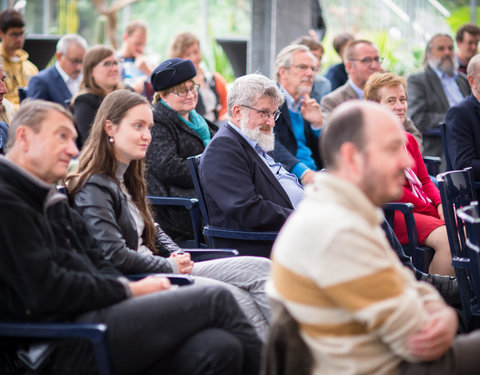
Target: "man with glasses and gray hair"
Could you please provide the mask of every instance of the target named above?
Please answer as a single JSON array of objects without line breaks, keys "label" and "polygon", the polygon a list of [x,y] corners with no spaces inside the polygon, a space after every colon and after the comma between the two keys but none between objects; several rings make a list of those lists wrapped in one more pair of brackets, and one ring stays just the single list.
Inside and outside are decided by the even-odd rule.
[{"label": "man with glasses and gray hair", "polygon": [[[228,93],[227,104],[229,123],[222,126],[209,143],[202,155],[199,167],[200,180],[203,188],[211,225],[224,228],[259,231],[278,231],[288,217],[303,197],[303,189],[294,175],[290,173],[279,163],[272,158],[271,153],[276,146],[274,133],[275,121],[279,115],[279,107],[284,103],[284,95],[275,82],[260,74],[249,74],[235,80]],[[224,239],[219,246],[239,249],[242,255],[252,255],[269,256],[272,244],[270,240],[256,242]]]},{"label": "man with glasses and gray hair", "polygon": [[275,159],[282,163],[286,169],[296,175],[303,184],[312,183],[316,170],[321,169],[322,164],[318,147],[318,137],[322,122],[322,115],[320,105],[310,95],[313,87],[317,66],[317,60],[308,47],[304,45],[293,44],[282,49],[278,54],[275,61],[275,77],[285,97],[285,103],[280,107],[281,114],[275,124],[275,133],[276,137],[274,155]]},{"label": "man with glasses and gray hair", "polygon": [[76,34],[66,34],[58,42],[56,48],[56,56],[57,60],[54,66],[43,70],[31,79],[28,85],[27,96],[33,99],[42,99],[58,103],[65,106],[78,91],[81,80],[82,65],[84,56],[88,47],[87,42],[80,36]]},{"label": "man with glasses and gray hair", "polygon": [[329,94],[323,97],[321,102],[323,119],[326,123],[328,117],[333,110],[335,108],[344,102],[355,99],[363,99],[363,90],[366,82],[373,73],[382,71],[381,63],[382,59],[379,55],[377,47],[371,41],[359,39],[349,42],[345,49],[344,55],[345,67],[349,77],[347,82]]}]

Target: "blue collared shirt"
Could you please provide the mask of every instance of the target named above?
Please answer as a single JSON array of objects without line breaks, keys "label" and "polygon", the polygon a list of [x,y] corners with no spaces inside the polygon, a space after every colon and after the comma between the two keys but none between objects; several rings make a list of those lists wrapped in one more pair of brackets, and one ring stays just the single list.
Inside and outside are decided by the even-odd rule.
[{"label": "blue collared shirt", "polygon": [[303,197],[303,186],[299,182],[296,176],[286,170],[281,163],[276,162],[273,158],[260,148],[256,141],[251,140],[244,135],[240,128],[230,122],[229,125],[242,136],[255,151],[269,168],[276,178],[287,194],[294,208],[299,204]]},{"label": "blue collared shirt", "polygon": [[[279,84],[280,88],[284,92],[286,104],[290,114],[292,128],[297,144],[297,152],[295,156],[299,159],[299,163],[295,164],[291,171],[294,174],[299,178],[302,178],[303,174],[308,170],[317,170],[314,159],[312,157],[312,152],[306,144],[306,140],[304,130],[304,125],[303,118],[301,114],[301,96],[296,102],[294,99],[283,86]],[[317,138],[320,134],[320,129],[316,129],[311,126],[313,132]]]},{"label": "blue collared shirt", "polygon": [[463,100],[463,96],[457,83],[456,78],[458,77],[458,73],[456,72],[451,76],[449,76],[445,73],[433,67],[431,67],[436,74],[440,80],[442,85],[450,107],[451,107],[457,104],[462,100]]}]

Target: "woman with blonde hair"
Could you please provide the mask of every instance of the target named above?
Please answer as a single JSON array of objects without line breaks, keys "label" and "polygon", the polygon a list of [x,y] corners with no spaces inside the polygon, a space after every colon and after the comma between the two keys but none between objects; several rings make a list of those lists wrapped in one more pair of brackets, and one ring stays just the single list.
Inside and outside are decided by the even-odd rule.
[{"label": "woman with blonde hair", "polygon": [[[402,197],[399,201],[414,204],[414,216],[420,245],[425,245],[431,247],[436,251],[428,272],[444,275],[454,275],[451,256],[443,214],[440,193],[429,177],[416,140],[411,133],[406,132],[406,149],[413,161],[412,166],[405,169],[405,180]],[[407,99],[406,80],[391,73],[375,73],[367,80],[364,90],[365,99],[377,102],[393,111],[403,124],[405,123],[408,104]],[[408,239],[405,222],[402,214],[395,212],[394,231],[401,244],[408,244]]]},{"label": "woman with blonde hair", "polygon": [[118,66],[118,62],[115,56],[115,52],[111,47],[103,45],[97,45],[88,49],[83,60],[82,71],[82,79],[78,94],[72,99],[72,106],[75,119],[75,123],[79,134],[79,144],[81,148],[88,136],[93,120],[98,109],[105,96],[111,92],[121,87],[120,71]]},{"label": "woman with blonde hair", "polygon": [[269,307],[263,288],[268,276],[270,261],[264,258],[250,257],[234,257],[194,263],[190,258],[190,254],[182,249],[154,223],[146,197],[146,190],[144,176],[144,158],[151,139],[150,131],[153,126],[153,118],[151,106],[143,96],[127,90],[117,90],[107,96],[100,106],[92,127],[89,137],[79,158],[78,172],[67,176],[67,189],[76,209],[81,213],[105,256],[123,274],[142,273],[180,273],[193,274],[197,284],[211,284],[228,288],[239,303],[247,317],[262,338],[265,338],[269,327]]}]

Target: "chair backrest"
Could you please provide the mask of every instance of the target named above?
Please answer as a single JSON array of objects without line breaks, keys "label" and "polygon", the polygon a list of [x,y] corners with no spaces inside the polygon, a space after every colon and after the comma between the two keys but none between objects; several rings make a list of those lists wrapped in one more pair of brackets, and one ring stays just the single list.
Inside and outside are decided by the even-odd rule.
[{"label": "chair backrest", "polygon": [[439,124],[441,139],[446,163],[447,171],[453,171],[453,168],[448,148],[447,141],[446,126],[445,122],[444,122],[439,123]]},{"label": "chair backrest", "polygon": [[26,99],[28,95],[27,93],[27,89],[22,87],[18,87],[18,92],[19,100],[20,104],[24,99]]},{"label": "chair backrest", "polygon": [[472,202],[471,205],[463,207],[457,211],[457,217],[459,222],[464,222],[466,229],[467,237],[464,249],[464,257],[453,257],[452,263],[456,271],[465,322],[466,327],[468,331],[479,327],[480,305],[480,212],[478,202]]},{"label": "chair backrest", "polygon": [[208,216],[208,212],[206,204],[205,199],[204,193],[200,183],[198,167],[200,162],[201,154],[193,156],[187,158],[188,165],[191,173],[195,191],[199,202],[200,209],[201,215],[205,225],[210,225]]},{"label": "chair backrest", "polygon": [[460,170],[441,173],[437,177],[442,203],[448,238],[452,256],[463,256],[462,252],[465,245],[465,239],[462,219],[457,222],[455,210],[468,205],[472,202],[477,200],[476,191],[475,192],[471,167]]}]

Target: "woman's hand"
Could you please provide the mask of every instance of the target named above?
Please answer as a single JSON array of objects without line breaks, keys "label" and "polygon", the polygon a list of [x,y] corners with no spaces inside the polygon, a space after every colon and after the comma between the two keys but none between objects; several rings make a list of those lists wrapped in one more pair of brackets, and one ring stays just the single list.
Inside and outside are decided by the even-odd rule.
[{"label": "woman's hand", "polygon": [[443,208],[441,202],[437,207],[438,214],[440,218],[440,219],[444,221],[445,220],[444,217]]},{"label": "woman's hand", "polygon": [[171,258],[175,260],[176,264],[177,264],[178,272],[182,274],[191,274],[193,269],[194,263],[191,259],[189,253],[172,253]]}]

